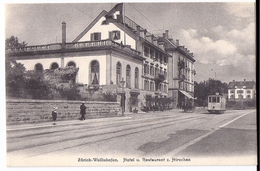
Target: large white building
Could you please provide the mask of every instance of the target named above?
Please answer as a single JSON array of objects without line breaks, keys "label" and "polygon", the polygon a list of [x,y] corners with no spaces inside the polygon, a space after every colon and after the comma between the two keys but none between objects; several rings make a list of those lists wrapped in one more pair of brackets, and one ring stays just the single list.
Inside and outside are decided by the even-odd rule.
[{"label": "large white building", "polygon": [[[103,11],[71,42],[66,42],[66,23],[62,22],[62,42],[47,45],[29,46],[17,49],[8,49],[6,52],[7,57],[23,64],[27,70],[36,70],[55,69],[61,67],[70,66],[79,67],[79,71],[76,80],[77,83],[81,83],[87,87],[92,86],[102,86],[114,84],[122,91],[122,80],[126,81],[123,88],[126,96],[125,107],[126,112],[130,110],[127,100],[133,96],[137,96],[140,101],[139,108],[145,104],[145,95],[164,97],[173,97],[175,100],[174,107],[182,100],[193,98],[194,90],[194,76],[195,74],[193,54],[168,37],[168,31],[161,36],[155,36],[127,17],[122,15],[123,3],[118,4],[108,12]],[[184,63],[182,67],[178,67],[182,62]]]},{"label": "large white building", "polygon": [[245,100],[243,101],[255,99],[256,93],[256,85],[255,81],[245,81],[247,80],[241,81],[237,81],[233,80],[232,82],[229,82],[228,87],[228,100],[231,101],[238,101]]}]

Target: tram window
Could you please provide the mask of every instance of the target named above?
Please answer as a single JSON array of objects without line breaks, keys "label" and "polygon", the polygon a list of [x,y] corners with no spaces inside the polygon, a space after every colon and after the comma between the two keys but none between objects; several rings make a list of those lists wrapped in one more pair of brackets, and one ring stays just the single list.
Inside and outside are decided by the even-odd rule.
[{"label": "tram window", "polygon": [[209,102],[211,102],[211,97],[209,97]]},{"label": "tram window", "polygon": [[219,103],[220,101],[220,97],[217,97],[217,101],[215,102]]},{"label": "tram window", "polygon": [[212,97],[212,102],[216,102],[216,97]]}]

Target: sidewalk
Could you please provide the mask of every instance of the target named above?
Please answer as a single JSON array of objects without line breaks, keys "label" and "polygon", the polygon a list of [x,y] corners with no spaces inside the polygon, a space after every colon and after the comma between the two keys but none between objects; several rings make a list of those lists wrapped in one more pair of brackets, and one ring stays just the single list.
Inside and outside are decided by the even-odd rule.
[{"label": "sidewalk", "polygon": [[87,119],[83,121],[78,120],[80,119],[72,120],[64,120],[60,121],[58,120],[55,125],[51,124],[53,123],[51,120],[48,122],[31,123],[27,123],[14,125],[7,125],[6,128],[7,131],[20,130],[30,129],[35,128],[40,128],[58,126],[68,125],[83,124],[91,123],[106,122],[116,120],[123,120],[130,119],[133,117],[139,117],[153,115],[167,113],[182,113],[182,110],[180,109],[170,109],[172,110],[158,111],[154,111],[156,112],[151,111],[147,112],[131,113],[124,113],[124,116],[121,115],[123,114],[118,114],[118,116],[116,117],[99,118],[91,119]]},{"label": "sidewalk", "polygon": [[117,117],[111,117],[103,118],[87,119],[83,121],[79,120],[80,119],[72,120],[68,120],[56,121],[56,125],[53,125],[53,123],[50,119],[50,122],[44,122],[34,123],[30,123],[14,125],[7,125],[6,128],[7,131],[20,130],[30,129],[35,128],[52,127],[56,126],[71,125],[84,124],[91,123],[95,123],[108,121],[117,120],[123,120],[132,118],[128,116],[122,117],[123,116],[119,116]]}]

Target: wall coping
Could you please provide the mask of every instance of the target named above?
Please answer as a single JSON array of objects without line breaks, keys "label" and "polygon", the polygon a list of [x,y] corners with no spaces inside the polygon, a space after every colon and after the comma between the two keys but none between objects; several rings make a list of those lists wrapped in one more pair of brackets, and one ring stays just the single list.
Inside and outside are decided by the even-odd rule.
[{"label": "wall coping", "polygon": [[119,102],[113,102],[99,101],[81,101],[65,100],[44,100],[28,99],[6,99],[6,103],[14,102],[15,104],[15,102],[20,103],[29,103],[27,102],[36,103],[66,103],[81,104],[83,102],[86,104],[94,104],[92,103],[99,104],[119,104]]}]

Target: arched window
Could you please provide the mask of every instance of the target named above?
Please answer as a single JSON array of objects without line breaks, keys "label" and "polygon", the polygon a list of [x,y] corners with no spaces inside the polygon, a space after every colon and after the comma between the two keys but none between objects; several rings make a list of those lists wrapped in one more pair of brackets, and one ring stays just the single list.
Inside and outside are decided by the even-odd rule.
[{"label": "arched window", "polygon": [[60,67],[59,66],[56,62],[54,63],[52,63],[50,69],[53,70],[54,70]]},{"label": "arched window", "polygon": [[43,67],[42,64],[38,63],[35,65],[35,70],[38,71],[43,71]]},{"label": "arched window", "polygon": [[116,84],[119,85],[120,85],[120,83],[122,75],[122,67],[120,62],[118,62],[116,66]]},{"label": "arched window", "polygon": [[69,62],[67,65],[67,66],[72,67],[76,67],[76,64],[73,62]]},{"label": "arched window", "polygon": [[131,88],[131,68],[128,64],[126,68],[126,86],[127,88]]},{"label": "arched window", "polygon": [[137,67],[135,69],[135,88],[139,88],[139,71]]},{"label": "arched window", "polygon": [[99,73],[100,73],[99,69],[99,65],[98,61],[94,60],[96,61],[92,61],[90,67],[91,72],[90,73],[90,84],[93,85],[99,85],[99,77],[100,79]]}]

